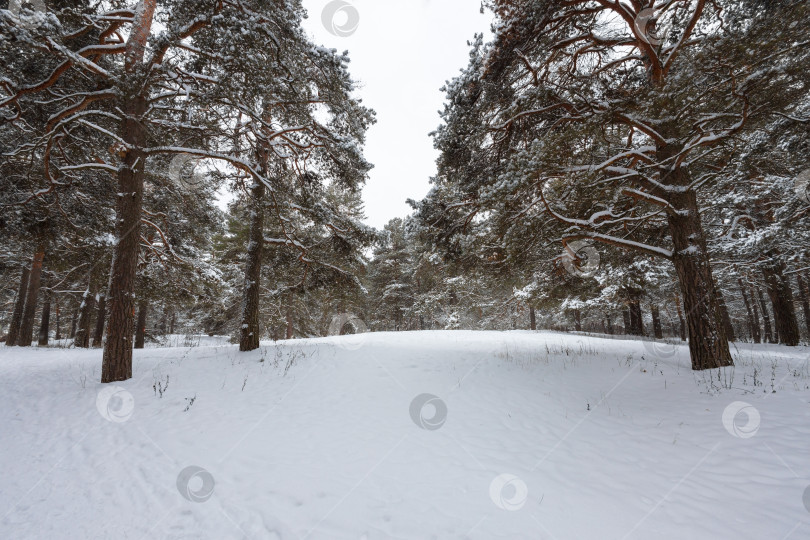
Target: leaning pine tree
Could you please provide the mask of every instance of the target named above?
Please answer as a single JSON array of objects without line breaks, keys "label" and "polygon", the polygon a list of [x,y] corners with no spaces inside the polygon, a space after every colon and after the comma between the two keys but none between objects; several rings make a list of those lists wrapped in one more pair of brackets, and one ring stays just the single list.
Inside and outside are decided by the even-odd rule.
[{"label": "leaning pine tree", "polygon": [[[583,242],[599,242],[669,260],[677,273],[686,319],[693,370],[732,365],[709,258],[707,234],[701,219],[701,204],[710,204],[717,180],[736,156],[735,139],[762,116],[791,113],[791,97],[801,92],[807,45],[803,24],[786,25],[778,21],[808,20],[808,6],[790,1],[766,7],[786,11],[779,16],[763,15],[763,2],[666,1],[548,0],[494,0],[489,3],[499,20],[491,45],[475,44],[470,68],[449,84],[445,123],[436,133],[436,146],[442,151],[435,188],[420,211],[447,230],[486,212],[490,219],[507,211],[515,226],[550,215],[564,229],[559,238],[571,252]],[[758,45],[743,48],[748,34],[756,34]],[[653,244],[649,240],[658,229],[667,234]]]}]

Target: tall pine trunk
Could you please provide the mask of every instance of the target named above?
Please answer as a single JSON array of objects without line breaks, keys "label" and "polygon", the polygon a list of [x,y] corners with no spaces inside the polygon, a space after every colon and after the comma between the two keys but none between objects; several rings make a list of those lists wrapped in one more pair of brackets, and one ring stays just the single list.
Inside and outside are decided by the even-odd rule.
[{"label": "tall pine trunk", "polygon": [[146,299],[142,299],[139,304],[138,317],[136,327],[134,349],[143,349],[145,345],[145,331],[147,319],[148,302]]},{"label": "tall pine trunk", "polygon": [[19,335],[20,325],[25,305],[25,301],[30,273],[30,269],[26,267],[22,272],[17,298],[15,302],[10,325],[6,341],[6,346],[15,346]]},{"label": "tall pine trunk", "polygon": [[240,351],[250,351],[258,348],[260,335],[259,314],[259,309],[261,270],[264,241],[264,202],[265,186],[258,181],[252,188],[252,204],[250,230],[244,286],[243,313],[240,340]]},{"label": "tall pine trunk", "polygon": [[640,302],[636,297],[629,302],[629,311],[630,333],[631,335],[642,336],[644,335],[643,321],[643,317]]},{"label": "tall pine trunk", "polygon": [[579,309],[574,310],[575,330],[581,333],[582,329],[581,318],[581,313]]},{"label": "tall pine trunk", "polygon": [[[738,283],[740,287],[741,294],[743,299],[747,314],[748,322],[751,338],[754,343],[760,343],[761,339],[758,321],[754,319],[753,311],[746,292],[742,279],[738,279]],[[756,308],[755,303],[753,308]]]},{"label": "tall pine trunk", "polygon": [[681,341],[686,341],[686,324],[684,319],[683,314],[680,297],[676,293],[675,298],[676,305],[679,321],[679,334]]},{"label": "tall pine trunk", "polygon": [[[672,260],[678,276],[683,300],[689,339],[689,347],[693,370],[701,370],[733,365],[726,333],[715,293],[716,288],[710,265],[706,241],[695,193],[690,190],[671,193],[670,203],[679,211],[668,214],[669,229],[674,248]],[[675,183],[687,185],[688,179],[684,178]],[[671,174],[686,174],[679,170]]]},{"label": "tall pine trunk", "polygon": [[722,319],[726,336],[729,341],[734,341],[735,337],[732,321],[721,291],[718,287],[716,296],[718,305]]},{"label": "tall pine trunk", "polygon": [[807,285],[802,278],[800,274],[797,274],[797,282],[799,290],[799,296],[802,304],[805,323],[807,331],[808,339],[810,339],[810,292],[808,292]]},{"label": "tall pine trunk", "polygon": [[532,330],[536,330],[536,315],[535,308],[531,306],[530,306],[529,310],[530,320],[530,329]]},{"label": "tall pine trunk", "polygon": [[793,294],[789,283],[784,275],[784,263],[779,260],[773,260],[763,268],[763,274],[765,278],[767,290],[773,307],[775,331],[778,335],[780,342],[788,346],[797,346],[800,340],[798,322],[796,316]]},{"label": "tall pine trunk", "polygon": [[33,333],[35,322],[35,318],[41,281],[42,266],[45,253],[44,243],[39,243],[33,259],[30,272],[25,306],[16,345],[25,347],[31,346],[33,339]]},{"label": "tall pine trunk", "polygon": [[106,298],[103,293],[99,295],[96,324],[92,342],[92,347],[101,347],[103,343],[103,338],[105,325],[106,311]]},{"label": "tall pine trunk", "polygon": [[75,339],[77,331],[77,326],[79,311],[80,311],[79,307],[75,307],[71,319],[71,324],[69,334],[69,339]]},{"label": "tall pine trunk", "polygon": [[51,310],[52,294],[50,291],[46,291],[41,316],[41,322],[38,335],[38,346],[47,346],[49,341],[49,336],[50,316]]},{"label": "tall pine trunk", "polygon": [[624,335],[631,335],[631,322],[629,308],[622,311],[624,327]]},{"label": "tall pine trunk", "polygon": [[54,298],[55,308],[55,340],[58,341],[62,338],[61,334],[60,315],[61,312],[59,303],[58,298]]},{"label": "tall pine trunk", "polygon": [[662,327],[660,317],[660,313],[658,305],[653,303],[651,306],[651,313],[653,325],[653,331],[655,339],[663,339],[663,334]]},{"label": "tall pine trunk", "polygon": [[82,302],[80,306],[80,311],[78,325],[74,341],[74,346],[81,348],[88,348],[90,345],[91,322],[93,310],[95,303],[95,298],[90,285],[83,295]]},{"label": "tall pine trunk", "polygon": [[143,117],[149,105],[146,93],[148,89],[138,81],[156,7],[156,0],[141,0],[136,11],[136,18],[127,41],[124,66],[124,71],[132,80],[135,94],[124,98],[120,135],[127,145],[124,163],[118,170],[118,196],[116,210],[116,241],[111,271],[109,289],[109,317],[107,339],[104,346],[101,383],[127,380],[132,377],[132,364],[135,278],[140,244],[140,228],[144,181],[144,170],[146,155],[143,150],[147,143],[148,132]]},{"label": "tall pine trunk", "polygon": [[773,334],[769,314],[765,300],[761,290],[759,287],[756,287],[756,292],[762,312],[764,324],[765,342],[770,343],[775,343],[776,341]]}]

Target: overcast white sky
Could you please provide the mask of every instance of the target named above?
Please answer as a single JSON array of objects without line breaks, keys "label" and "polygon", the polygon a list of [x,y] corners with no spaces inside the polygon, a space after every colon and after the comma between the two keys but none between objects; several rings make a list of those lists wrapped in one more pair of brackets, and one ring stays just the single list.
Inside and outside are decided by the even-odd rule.
[{"label": "overcast white sky", "polygon": [[[388,0],[344,0],[355,8],[360,19],[355,32],[345,37],[333,35],[324,28],[322,18],[323,8],[333,0],[302,0],[310,16],[304,26],[313,36],[315,42],[350,53],[352,76],[361,83],[358,93],[366,105],[376,110],[378,122],[368,131],[365,153],[367,159],[375,165],[363,193],[368,224],[380,228],[391,218],[405,216],[411,210],[405,202],[406,198],[421,199],[429,190],[429,179],[435,172],[436,153],[428,134],[440,124],[438,112],[442,107],[444,94],[438,90],[463,67],[467,65],[469,49],[467,42],[477,32],[489,32],[491,13],[480,14],[480,3],[475,0],[411,0],[403,2]],[[346,25],[348,13],[344,10],[335,15],[338,27]]]}]

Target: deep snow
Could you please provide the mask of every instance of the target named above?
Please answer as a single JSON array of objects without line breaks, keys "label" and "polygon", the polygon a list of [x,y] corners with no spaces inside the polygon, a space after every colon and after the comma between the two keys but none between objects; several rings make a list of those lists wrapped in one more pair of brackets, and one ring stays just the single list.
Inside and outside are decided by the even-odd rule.
[{"label": "deep snow", "polygon": [[135,353],[134,378],[116,385],[99,385],[101,350],[0,348],[0,539],[52,538],[375,539],[800,539],[810,537],[810,368],[807,348],[735,344],[736,369],[695,374],[690,370],[686,347],[554,333],[441,331],[367,334],[263,344],[260,350],[244,354],[231,345],[145,349]]}]

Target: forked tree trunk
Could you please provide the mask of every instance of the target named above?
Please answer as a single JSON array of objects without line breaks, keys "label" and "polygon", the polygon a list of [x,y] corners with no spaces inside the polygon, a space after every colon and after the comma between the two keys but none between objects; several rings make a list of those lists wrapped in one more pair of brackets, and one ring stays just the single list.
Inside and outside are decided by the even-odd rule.
[{"label": "forked tree trunk", "polygon": [[654,337],[657,339],[662,339],[663,337],[662,325],[661,324],[659,308],[657,304],[651,304],[651,312],[653,327]]},{"label": "forked tree trunk", "polygon": [[50,291],[46,291],[41,316],[41,323],[38,335],[38,346],[47,346],[49,339],[49,331],[51,307],[52,295]]},{"label": "forked tree trunk", "polygon": [[[135,89],[141,93],[124,97],[122,121],[119,134],[128,146],[124,159],[124,164],[118,170],[118,196],[116,208],[116,240],[109,285],[109,315],[107,339],[104,348],[101,383],[127,380],[132,377],[132,363],[135,279],[140,243],[140,229],[146,155],[143,150],[147,143],[148,132],[143,117],[149,105],[144,87],[136,84]],[[156,0],[141,0],[127,41],[124,66],[124,70],[135,82],[137,73],[142,63],[156,8]]]},{"label": "forked tree trunk", "polygon": [[145,345],[145,331],[147,319],[148,302],[146,299],[142,299],[139,305],[138,316],[136,328],[134,348],[137,349],[143,349]]},{"label": "forked tree trunk", "polygon": [[[674,248],[672,260],[678,276],[686,314],[686,323],[688,330],[690,355],[693,370],[701,370],[733,365],[733,361],[729,350],[729,345],[715,293],[716,289],[709,261],[707,246],[695,193],[690,190],[679,192],[672,192],[669,202],[679,211],[668,213],[669,229]],[[688,178],[678,178],[676,184],[688,185]],[[686,175],[680,169],[671,174]]]},{"label": "forked tree trunk", "polygon": [[530,306],[529,310],[530,318],[530,329],[532,330],[536,330],[536,315],[535,308],[531,306]]},{"label": "forked tree trunk", "polygon": [[99,295],[96,324],[92,342],[92,347],[101,347],[103,343],[103,339],[106,315],[106,298],[103,293]]},{"label": "forked tree trunk", "polygon": [[10,325],[6,341],[6,346],[15,346],[19,335],[20,326],[25,305],[25,301],[30,273],[30,268],[24,268],[22,272],[17,298],[15,302]]},{"label": "forked tree trunk", "polygon": [[240,340],[240,351],[250,351],[258,348],[260,335],[259,313],[261,272],[264,243],[264,202],[265,186],[258,181],[252,188],[252,201],[250,230],[244,286],[243,313]]},{"label": "forked tree trunk", "polygon": [[807,331],[808,339],[810,339],[810,292],[808,292],[807,285],[802,278],[800,274],[797,274],[797,282],[799,290],[800,300],[802,304],[805,323]]},{"label": "forked tree trunk", "polygon": [[765,300],[761,290],[756,286],[756,292],[762,312],[764,324],[765,340],[768,343],[775,343],[776,341],[773,334],[769,314]]},{"label": "forked tree trunk", "polygon": [[784,275],[784,264],[780,261],[775,261],[762,269],[773,308],[775,329],[780,342],[788,346],[797,346],[800,340],[799,329],[797,320],[792,289]]},{"label": "forked tree trunk", "polygon": [[74,346],[81,348],[88,348],[90,345],[90,338],[92,314],[95,303],[95,298],[89,285],[88,288],[83,295],[82,302],[79,309],[80,312],[77,331],[75,335]]},{"label": "forked tree trunk", "polygon": [[34,256],[29,277],[28,287],[25,306],[16,345],[25,347],[31,346],[33,339],[33,333],[35,322],[35,318],[41,281],[42,266],[45,252],[44,244],[40,243]]},{"label": "forked tree trunk", "polygon": [[[744,285],[741,279],[738,279],[738,283],[740,287],[741,294],[743,299],[747,314],[749,329],[752,341],[755,343],[760,343],[761,339],[760,330],[758,320],[755,322],[751,304],[749,301]],[[754,309],[757,307],[754,303]]]}]

